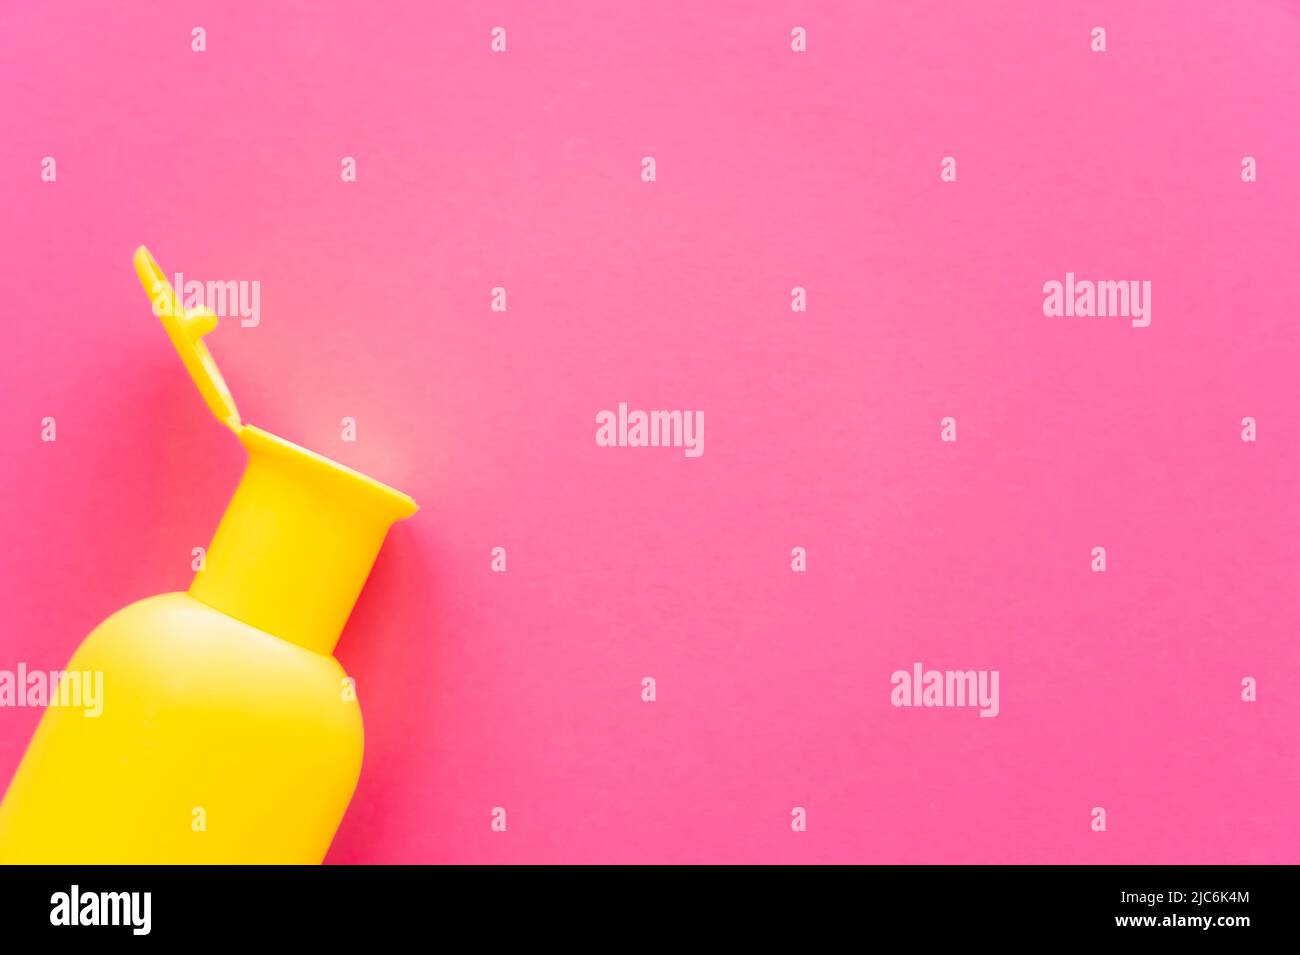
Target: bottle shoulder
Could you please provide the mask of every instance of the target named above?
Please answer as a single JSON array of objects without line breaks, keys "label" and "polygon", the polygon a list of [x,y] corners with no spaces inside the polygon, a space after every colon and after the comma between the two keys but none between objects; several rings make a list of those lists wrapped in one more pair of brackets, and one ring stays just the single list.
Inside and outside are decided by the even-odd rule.
[{"label": "bottle shoulder", "polygon": [[253,628],[180,591],[153,596],[130,604],[108,617],[85,639],[68,669],[104,671],[106,684],[116,684],[119,693],[169,699],[177,706],[217,707],[315,715],[343,725],[361,722],[355,693],[340,663],[332,656],[323,655]]},{"label": "bottle shoulder", "polygon": [[187,592],[169,592],[141,599],[113,613],[97,626],[90,636],[105,632],[121,638],[165,641],[164,653],[186,652],[199,648],[285,660],[298,660],[303,667],[341,672],[341,666],[332,655],[318,653],[247,624],[197,599]]}]

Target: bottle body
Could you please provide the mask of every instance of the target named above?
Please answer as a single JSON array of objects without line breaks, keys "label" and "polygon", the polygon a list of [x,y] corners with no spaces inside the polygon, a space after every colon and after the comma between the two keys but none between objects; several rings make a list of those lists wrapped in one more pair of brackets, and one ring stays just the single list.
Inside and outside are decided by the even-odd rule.
[{"label": "bottle body", "polygon": [[332,657],[247,625],[186,593],[170,593],[140,601],[109,617],[87,637],[67,667],[69,673],[103,673],[98,716],[81,707],[48,707],[0,808],[0,863],[321,863],[356,786],[362,762],[363,734],[359,704],[340,664]]}]

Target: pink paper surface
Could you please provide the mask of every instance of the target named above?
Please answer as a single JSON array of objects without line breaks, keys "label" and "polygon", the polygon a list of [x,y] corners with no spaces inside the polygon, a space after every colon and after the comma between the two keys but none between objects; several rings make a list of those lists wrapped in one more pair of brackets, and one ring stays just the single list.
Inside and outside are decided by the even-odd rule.
[{"label": "pink paper surface", "polygon": [[[1300,15],[1295,4],[1169,2],[397,4],[8,3],[0,12],[0,196],[4,200],[0,667],[60,667],[99,620],[139,597],[188,587],[192,547],[206,545],[241,472],[242,451],[206,410],[149,310],[130,264],[132,249],[146,242],[169,275],[260,282],[260,325],[227,318],[209,341],[245,419],[408,491],[423,511],[392,532],[337,652],[357,684],[368,730],[364,773],[329,862],[896,862],[1275,863],[1300,861],[1300,610],[1298,350]],[[1000,671],[1000,712],[891,706],[891,673],[924,667]],[[703,411],[706,449],[597,447],[595,414],[619,406]],[[1043,315],[1044,282],[1078,278],[1151,281],[1151,322]],[[0,708],[0,781],[15,769],[40,712]],[[807,572],[792,572],[791,548],[807,548]],[[507,52],[491,51],[492,27],[507,29]],[[791,311],[793,287],[807,288],[807,312]],[[341,181],[342,157],[356,158],[357,182]],[[957,181],[940,181],[942,157],[956,159]],[[357,442],[341,440],[341,418],[356,418]],[[492,548],[506,548],[507,572],[491,571]],[[1091,50],[1092,27],[1107,29],[1107,51]],[[40,440],[44,417],[57,419],[57,442]],[[1092,831],[1092,807],[1106,808],[1107,832]],[[791,50],[793,27],[807,29],[807,52]],[[493,288],[507,289],[507,312],[490,309]],[[206,29],[206,52],[191,51],[192,27]]]}]

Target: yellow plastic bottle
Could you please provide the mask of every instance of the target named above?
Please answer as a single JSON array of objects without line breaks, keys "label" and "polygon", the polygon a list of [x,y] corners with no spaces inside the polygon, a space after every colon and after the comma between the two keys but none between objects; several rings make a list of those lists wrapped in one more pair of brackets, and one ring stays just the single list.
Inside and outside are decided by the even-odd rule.
[{"label": "yellow plastic bottle", "polygon": [[362,761],[363,735],[359,704],[333,650],[390,526],[418,509],[409,496],[242,421],[202,337],[214,329],[217,317],[205,309],[186,311],[147,249],[135,252],[135,268],[166,330],[209,407],[234,432],[248,452],[248,464],[190,590],[143,599],[108,618],[85,639],[66,671],[103,674],[101,715],[71,706],[48,707],[0,808],[0,863],[321,863],[355,789]]}]

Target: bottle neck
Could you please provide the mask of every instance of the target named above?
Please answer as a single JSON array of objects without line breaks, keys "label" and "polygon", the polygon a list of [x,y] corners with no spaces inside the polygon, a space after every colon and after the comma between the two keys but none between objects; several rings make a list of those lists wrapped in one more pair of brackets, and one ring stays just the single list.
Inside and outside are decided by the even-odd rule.
[{"label": "bottle neck", "polygon": [[237,432],[250,457],[246,469],[189,592],[198,600],[242,622],[322,654],[332,653],[391,525],[417,510],[410,498],[367,477],[246,424]]}]

